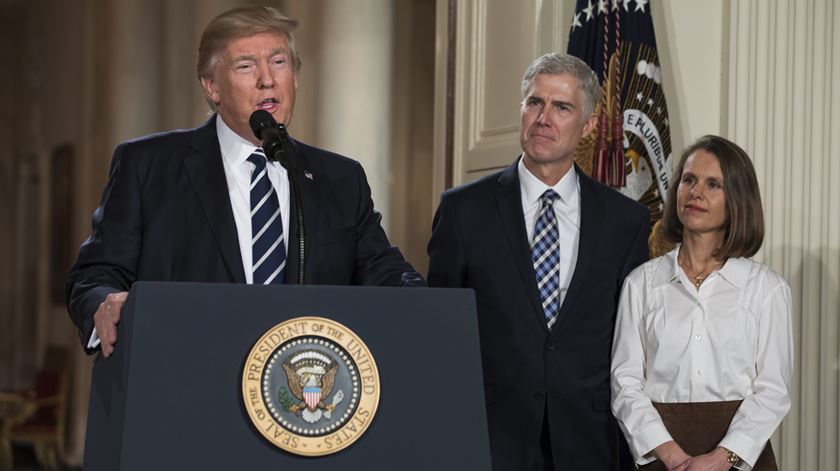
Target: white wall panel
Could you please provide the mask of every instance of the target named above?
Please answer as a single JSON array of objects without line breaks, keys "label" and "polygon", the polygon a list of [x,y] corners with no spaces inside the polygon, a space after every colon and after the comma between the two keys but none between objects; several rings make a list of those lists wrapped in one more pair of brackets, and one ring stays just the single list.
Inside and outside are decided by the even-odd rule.
[{"label": "white wall panel", "polygon": [[840,35],[834,29],[840,22],[840,7],[833,1],[741,0],[730,4],[730,38],[728,136],[743,146],[753,158],[763,195],[767,233],[763,250],[756,256],[783,274],[790,284],[793,292],[796,353],[792,409],[773,441],[781,469],[821,470],[838,469],[839,422],[838,365],[840,262],[840,151]]},{"label": "white wall panel", "polygon": [[528,64],[539,55],[549,51],[565,49],[565,2],[560,0],[550,1],[529,0],[518,2],[499,0],[466,0],[458,3],[458,11],[455,68],[455,112],[453,157],[454,163],[453,180],[456,185],[476,178],[492,169],[500,168],[510,164],[521,151],[518,138],[520,89],[521,77]]}]

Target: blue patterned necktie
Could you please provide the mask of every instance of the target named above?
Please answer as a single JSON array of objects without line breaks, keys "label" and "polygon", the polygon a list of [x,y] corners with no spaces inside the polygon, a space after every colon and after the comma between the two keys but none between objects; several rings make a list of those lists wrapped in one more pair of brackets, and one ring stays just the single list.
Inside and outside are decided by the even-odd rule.
[{"label": "blue patterned necktie", "polygon": [[272,185],[267,172],[267,162],[264,152],[261,148],[257,148],[247,159],[256,166],[251,175],[250,198],[252,233],[252,271],[254,284],[282,284],[284,280],[283,274],[286,260],[285,247],[281,216],[277,193]]},{"label": "blue patterned necktie", "polygon": [[537,285],[548,327],[550,330],[556,320],[560,308],[559,295],[559,239],[558,228],[553,207],[553,202],[560,197],[555,191],[548,189],[540,196],[541,208],[535,226],[532,247],[532,259],[536,275]]}]

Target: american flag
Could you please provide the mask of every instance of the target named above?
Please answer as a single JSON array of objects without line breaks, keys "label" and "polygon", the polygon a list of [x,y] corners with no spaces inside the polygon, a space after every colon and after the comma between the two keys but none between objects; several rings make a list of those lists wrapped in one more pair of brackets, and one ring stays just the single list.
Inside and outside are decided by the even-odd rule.
[{"label": "american flag", "polygon": [[671,147],[668,112],[662,87],[663,75],[657,51],[649,0],[577,0],[569,36],[568,53],[580,58],[592,68],[601,80],[604,98],[598,108],[599,118],[602,124],[579,147],[575,157],[579,166],[600,181],[614,187],[624,194],[648,206],[652,221],[661,219],[664,200],[669,186]]}]

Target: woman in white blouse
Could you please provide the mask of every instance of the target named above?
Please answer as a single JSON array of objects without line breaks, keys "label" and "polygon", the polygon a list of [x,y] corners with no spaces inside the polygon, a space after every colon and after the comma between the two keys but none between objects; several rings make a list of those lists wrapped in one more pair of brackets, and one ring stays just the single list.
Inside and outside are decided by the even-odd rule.
[{"label": "woman in white blouse", "polygon": [[612,408],[641,470],[748,470],[761,471],[778,469],[768,439],[788,412],[793,350],[790,289],[784,279],[770,268],[749,258],[759,250],[764,236],[763,214],[755,171],[746,153],[732,142],[717,136],[704,136],[683,152],[667,195],[663,224],[665,235],[678,245],[676,249],[637,268],[626,278],[619,303],[612,358]]}]

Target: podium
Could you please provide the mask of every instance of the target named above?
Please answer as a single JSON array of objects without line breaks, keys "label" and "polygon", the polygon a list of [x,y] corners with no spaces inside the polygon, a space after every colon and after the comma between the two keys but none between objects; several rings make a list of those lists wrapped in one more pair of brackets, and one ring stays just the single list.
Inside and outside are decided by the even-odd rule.
[{"label": "podium", "polygon": [[[298,469],[309,470],[490,470],[490,462],[474,294],[469,290],[452,289],[319,286],[279,286],[138,282],[133,285],[120,323],[117,347],[110,358],[98,357],[93,368],[84,462],[85,471],[171,470]],[[269,442],[253,424],[243,398],[243,372],[252,348],[265,333],[282,322],[306,316],[325,318],[347,327],[363,340],[377,364],[380,386],[378,408],[366,431],[351,445],[333,454],[311,457],[286,452]]]}]

